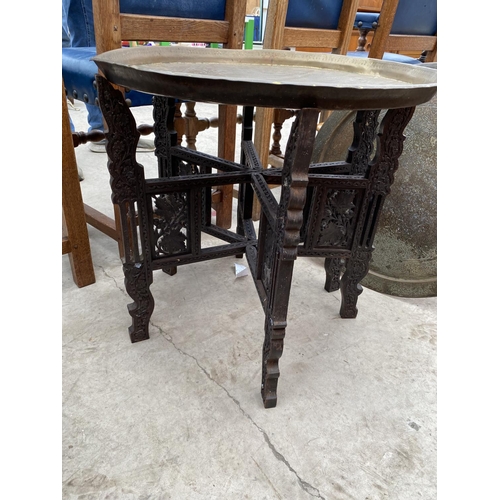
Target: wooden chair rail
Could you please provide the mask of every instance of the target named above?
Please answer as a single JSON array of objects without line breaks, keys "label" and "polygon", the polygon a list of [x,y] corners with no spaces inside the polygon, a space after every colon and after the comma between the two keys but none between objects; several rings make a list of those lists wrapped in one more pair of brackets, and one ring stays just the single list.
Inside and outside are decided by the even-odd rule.
[{"label": "wooden chair rail", "polygon": [[178,42],[200,42],[227,43],[229,36],[229,22],[225,21],[220,21],[180,18],[165,18],[154,16],[148,16],[125,14],[120,14],[121,28],[121,35],[123,40],[136,40],[163,41],[168,33],[175,33],[175,40],[167,40]]},{"label": "wooden chair rail", "polygon": [[338,47],[341,39],[341,32],[331,30],[315,29],[293,28],[284,28],[283,45],[286,47]]},{"label": "wooden chair rail", "polygon": [[120,237],[119,232],[117,229],[115,220],[109,217],[95,209],[84,203],[84,209],[86,222],[97,229],[113,239],[118,242],[120,241]]},{"label": "wooden chair rail", "polygon": [[437,37],[431,36],[420,36],[398,35],[390,35],[385,45],[385,51],[413,51],[434,50],[437,43]]},{"label": "wooden chair rail", "polygon": [[67,236],[63,236],[62,239],[62,255],[65,255],[71,252],[71,245]]}]

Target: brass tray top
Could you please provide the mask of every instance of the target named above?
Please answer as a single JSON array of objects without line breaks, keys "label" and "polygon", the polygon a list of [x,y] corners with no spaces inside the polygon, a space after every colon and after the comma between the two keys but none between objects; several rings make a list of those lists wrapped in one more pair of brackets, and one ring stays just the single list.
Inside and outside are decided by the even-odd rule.
[{"label": "brass tray top", "polygon": [[99,55],[93,59],[106,78],[114,84],[151,94],[167,96],[187,100],[217,103],[281,108],[362,109],[391,109],[414,106],[430,100],[437,91],[437,71],[422,66],[330,54],[277,50],[249,50],[209,49],[180,46],[143,46],[113,50]]}]

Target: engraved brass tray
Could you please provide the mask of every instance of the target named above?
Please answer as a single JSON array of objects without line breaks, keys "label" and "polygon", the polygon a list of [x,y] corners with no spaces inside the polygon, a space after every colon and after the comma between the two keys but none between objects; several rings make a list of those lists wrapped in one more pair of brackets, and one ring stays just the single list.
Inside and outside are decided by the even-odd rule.
[{"label": "engraved brass tray", "polygon": [[430,100],[437,91],[437,72],[432,69],[415,65],[337,55],[278,50],[247,50],[213,49],[179,46],[146,46],[113,50],[99,55],[93,59],[106,78],[114,84],[151,94],[167,96],[187,100],[228,104],[283,108],[358,109],[391,109],[414,106]]}]

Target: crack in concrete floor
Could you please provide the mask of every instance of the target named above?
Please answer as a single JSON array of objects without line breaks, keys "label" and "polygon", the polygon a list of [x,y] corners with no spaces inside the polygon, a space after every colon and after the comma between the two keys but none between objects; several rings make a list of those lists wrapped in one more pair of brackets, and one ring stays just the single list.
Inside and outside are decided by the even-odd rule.
[{"label": "crack in concrete floor", "polygon": [[[242,407],[240,402],[221,384],[211,376],[207,369],[202,366],[196,357],[178,347],[172,339],[170,335],[163,331],[161,327],[150,321],[150,325],[158,330],[161,336],[168,342],[181,354],[192,359],[208,379],[222,389],[238,408],[245,418],[246,417],[261,434],[265,442],[277,460],[285,465],[290,472],[295,476],[301,489],[309,495],[313,497],[325,500],[319,489],[302,479],[283,454],[279,452],[264,429],[260,427]],[[113,281],[117,289],[121,291],[129,300],[133,299],[128,295],[124,286],[120,286],[119,282],[102,267],[100,267],[104,275]],[[280,494],[275,490],[278,495]]]},{"label": "crack in concrete floor", "polygon": [[152,323],[150,323],[153,327],[157,328],[161,335],[181,354],[192,359],[209,380],[214,383],[225,392],[230,399],[234,402],[240,411],[258,430],[262,435],[266,443],[274,456],[288,468],[296,477],[301,488],[310,495],[323,500],[327,500],[321,494],[319,490],[306,481],[302,479],[290,464],[286,458],[279,452],[271,441],[268,435],[251,417],[242,407],[240,403],[227,389],[211,376],[207,370],[200,364],[197,358],[179,348],[173,341],[170,336],[163,331],[160,327]]},{"label": "crack in concrete floor", "polygon": [[[266,443],[276,459],[283,463],[296,477],[299,485],[305,492],[314,497],[325,500],[318,488],[315,487],[301,478],[285,457],[279,452],[271,441],[268,435],[250,416],[242,407],[239,401],[222,385],[214,379],[195,357],[179,348],[173,341],[169,335],[164,332],[161,328],[150,321],[151,326],[155,327],[160,333],[179,353],[194,360],[194,361],[207,378],[213,382],[226,393],[229,398],[233,401],[241,412],[258,430],[262,435]],[[106,272],[104,268],[100,267],[104,275],[112,280],[120,291],[128,298],[132,300],[127,293],[125,289],[120,286],[115,278]]]}]

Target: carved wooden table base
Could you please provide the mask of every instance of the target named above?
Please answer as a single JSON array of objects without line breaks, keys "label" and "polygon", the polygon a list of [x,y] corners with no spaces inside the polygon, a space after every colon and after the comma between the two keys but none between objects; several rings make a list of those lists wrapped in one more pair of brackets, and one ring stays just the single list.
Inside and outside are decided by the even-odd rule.
[{"label": "carved wooden table base", "polygon": [[[155,303],[150,291],[154,270],[162,269],[172,274],[179,265],[245,253],[265,315],[265,333],[262,367],[262,397],[266,408],[276,406],[279,365],[287,323],[287,313],[294,262],[299,255],[325,257],[326,291],[340,289],[342,296],[340,315],[344,318],[356,318],[357,301],[362,289],[359,283],[367,273],[378,219],[386,196],[389,192],[402,150],[404,129],[414,111],[414,107],[389,110],[379,128],[378,119],[379,111],[358,111],[353,142],[343,162],[310,164],[319,110],[306,108],[298,111],[291,132],[282,169],[263,170],[252,142],[253,107],[244,107],[241,163],[230,162],[178,146],[174,124],[175,101],[165,97],[154,97],[154,113],[158,178],[145,179],[143,168],[135,159],[135,149],[139,136],[134,119],[122,97],[103,77],[97,76],[100,105],[109,129],[106,134],[113,202],[119,205],[124,246],[123,268],[126,288],[133,301],[128,307],[133,322],[128,332],[133,343],[149,338],[148,327]],[[238,183],[239,191],[236,233],[211,224],[211,191],[213,187]],[[254,192],[263,208],[257,237],[251,217]],[[209,248],[201,248],[202,231],[223,240],[225,244]],[[268,184],[281,186],[281,198],[279,204],[269,189]]]}]

